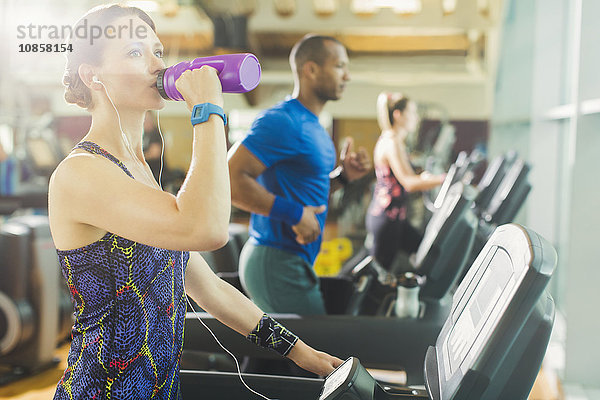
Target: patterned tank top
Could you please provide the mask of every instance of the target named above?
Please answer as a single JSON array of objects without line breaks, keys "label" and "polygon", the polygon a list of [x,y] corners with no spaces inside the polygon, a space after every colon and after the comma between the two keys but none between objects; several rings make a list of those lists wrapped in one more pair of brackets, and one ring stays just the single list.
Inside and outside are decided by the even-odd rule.
[{"label": "patterned tank top", "polygon": [[407,218],[406,191],[394,175],[390,167],[386,165],[376,165],[375,169],[377,181],[373,193],[373,197],[368,212],[369,214],[375,216],[381,216],[385,215],[389,220],[404,220]]},{"label": "patterned tank top", "polygon": [[[72,340],[67,362],[68,366],[58,384],[54,399],[180,399],[179,380],[179,365],[182,352],[186,302],[182,276],[189,258],[189,253],[158,248],[135,242],[109,232],[97,241],[80,248],[69,250],[57,250],[62,272],[67,282],[74,305],[75,322],[71,332]],[[123,163],[93,142],[81,142],[76,147],[104,157],[115,163],[130,177],[134,179]]]}]

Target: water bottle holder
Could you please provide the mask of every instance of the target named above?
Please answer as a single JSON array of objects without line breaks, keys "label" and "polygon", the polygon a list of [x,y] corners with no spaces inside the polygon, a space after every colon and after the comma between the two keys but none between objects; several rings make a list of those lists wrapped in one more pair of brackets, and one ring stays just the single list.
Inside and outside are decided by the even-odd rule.
[{"label": "water bottle holder", "polygon": [[[385,317],[400,318],[402,318],[395,315],[395,311],[396,299],[393,299],[389,304],[384,315]],[[419,308],[416,319],[423,319],[426,311],[427,305],[424,301],[419,301]],[[409,318],[414,319],[411,317],[401,317],[404,318]]]}]

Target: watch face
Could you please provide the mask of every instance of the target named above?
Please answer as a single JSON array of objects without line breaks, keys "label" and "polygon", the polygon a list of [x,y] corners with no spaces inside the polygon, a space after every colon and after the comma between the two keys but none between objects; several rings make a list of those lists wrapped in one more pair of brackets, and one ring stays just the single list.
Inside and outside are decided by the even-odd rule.
[{"label": "watch face", "polygon": [[200,123],[206,122],[211,114],[214,114],[220,116],[225,124],[227,123],[227,120],[223,110],[221,107],[210,103],[204,103],[195,105],[192,112],[191,121],[193,125]]},{"label": "watch face", "polygon": [[194,113],[193,118],[197,118],[201,116],[202,112],[204,109],[204,107],[195,107],[194,109]]}]

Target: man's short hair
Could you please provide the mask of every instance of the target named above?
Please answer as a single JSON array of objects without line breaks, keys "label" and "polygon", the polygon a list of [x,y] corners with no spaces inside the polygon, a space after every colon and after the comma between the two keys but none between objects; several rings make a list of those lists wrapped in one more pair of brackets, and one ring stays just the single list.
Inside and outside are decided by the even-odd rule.
[{"label": "man's short hair", "polygon": [[298,42],[294,46],[291,51],[289,59],[290,64],[293,70],[300,71],[305,62],[312,61],[320,66],[324,64],[324,63],[331,53],[329,49],[325,46],[325,41],[331,41],[343,46],[342,42],[331,36],[307,34]]}]

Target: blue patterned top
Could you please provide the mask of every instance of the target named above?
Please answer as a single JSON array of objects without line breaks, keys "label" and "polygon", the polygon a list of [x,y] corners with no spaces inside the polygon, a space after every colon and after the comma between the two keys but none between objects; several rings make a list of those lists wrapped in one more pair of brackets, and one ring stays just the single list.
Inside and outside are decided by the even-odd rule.
[{"label": "blue patterned top", "polygon": [[[132,241],[109,232],[99,240],[83,247],[71,250],[57,250],[62,272],[68,284],[75,310],[75,321],[72,331],[72,340],[68,358],[68,365],[57,387],[54,399],[180,399],[179,380],[179,367],[183,344],[186,301],[182,278],[190,253],[157,248]],[[129,177],[134,178],[123,163],[94,143],[82,142],[75,147],[101,155],[117,164]]]}]

